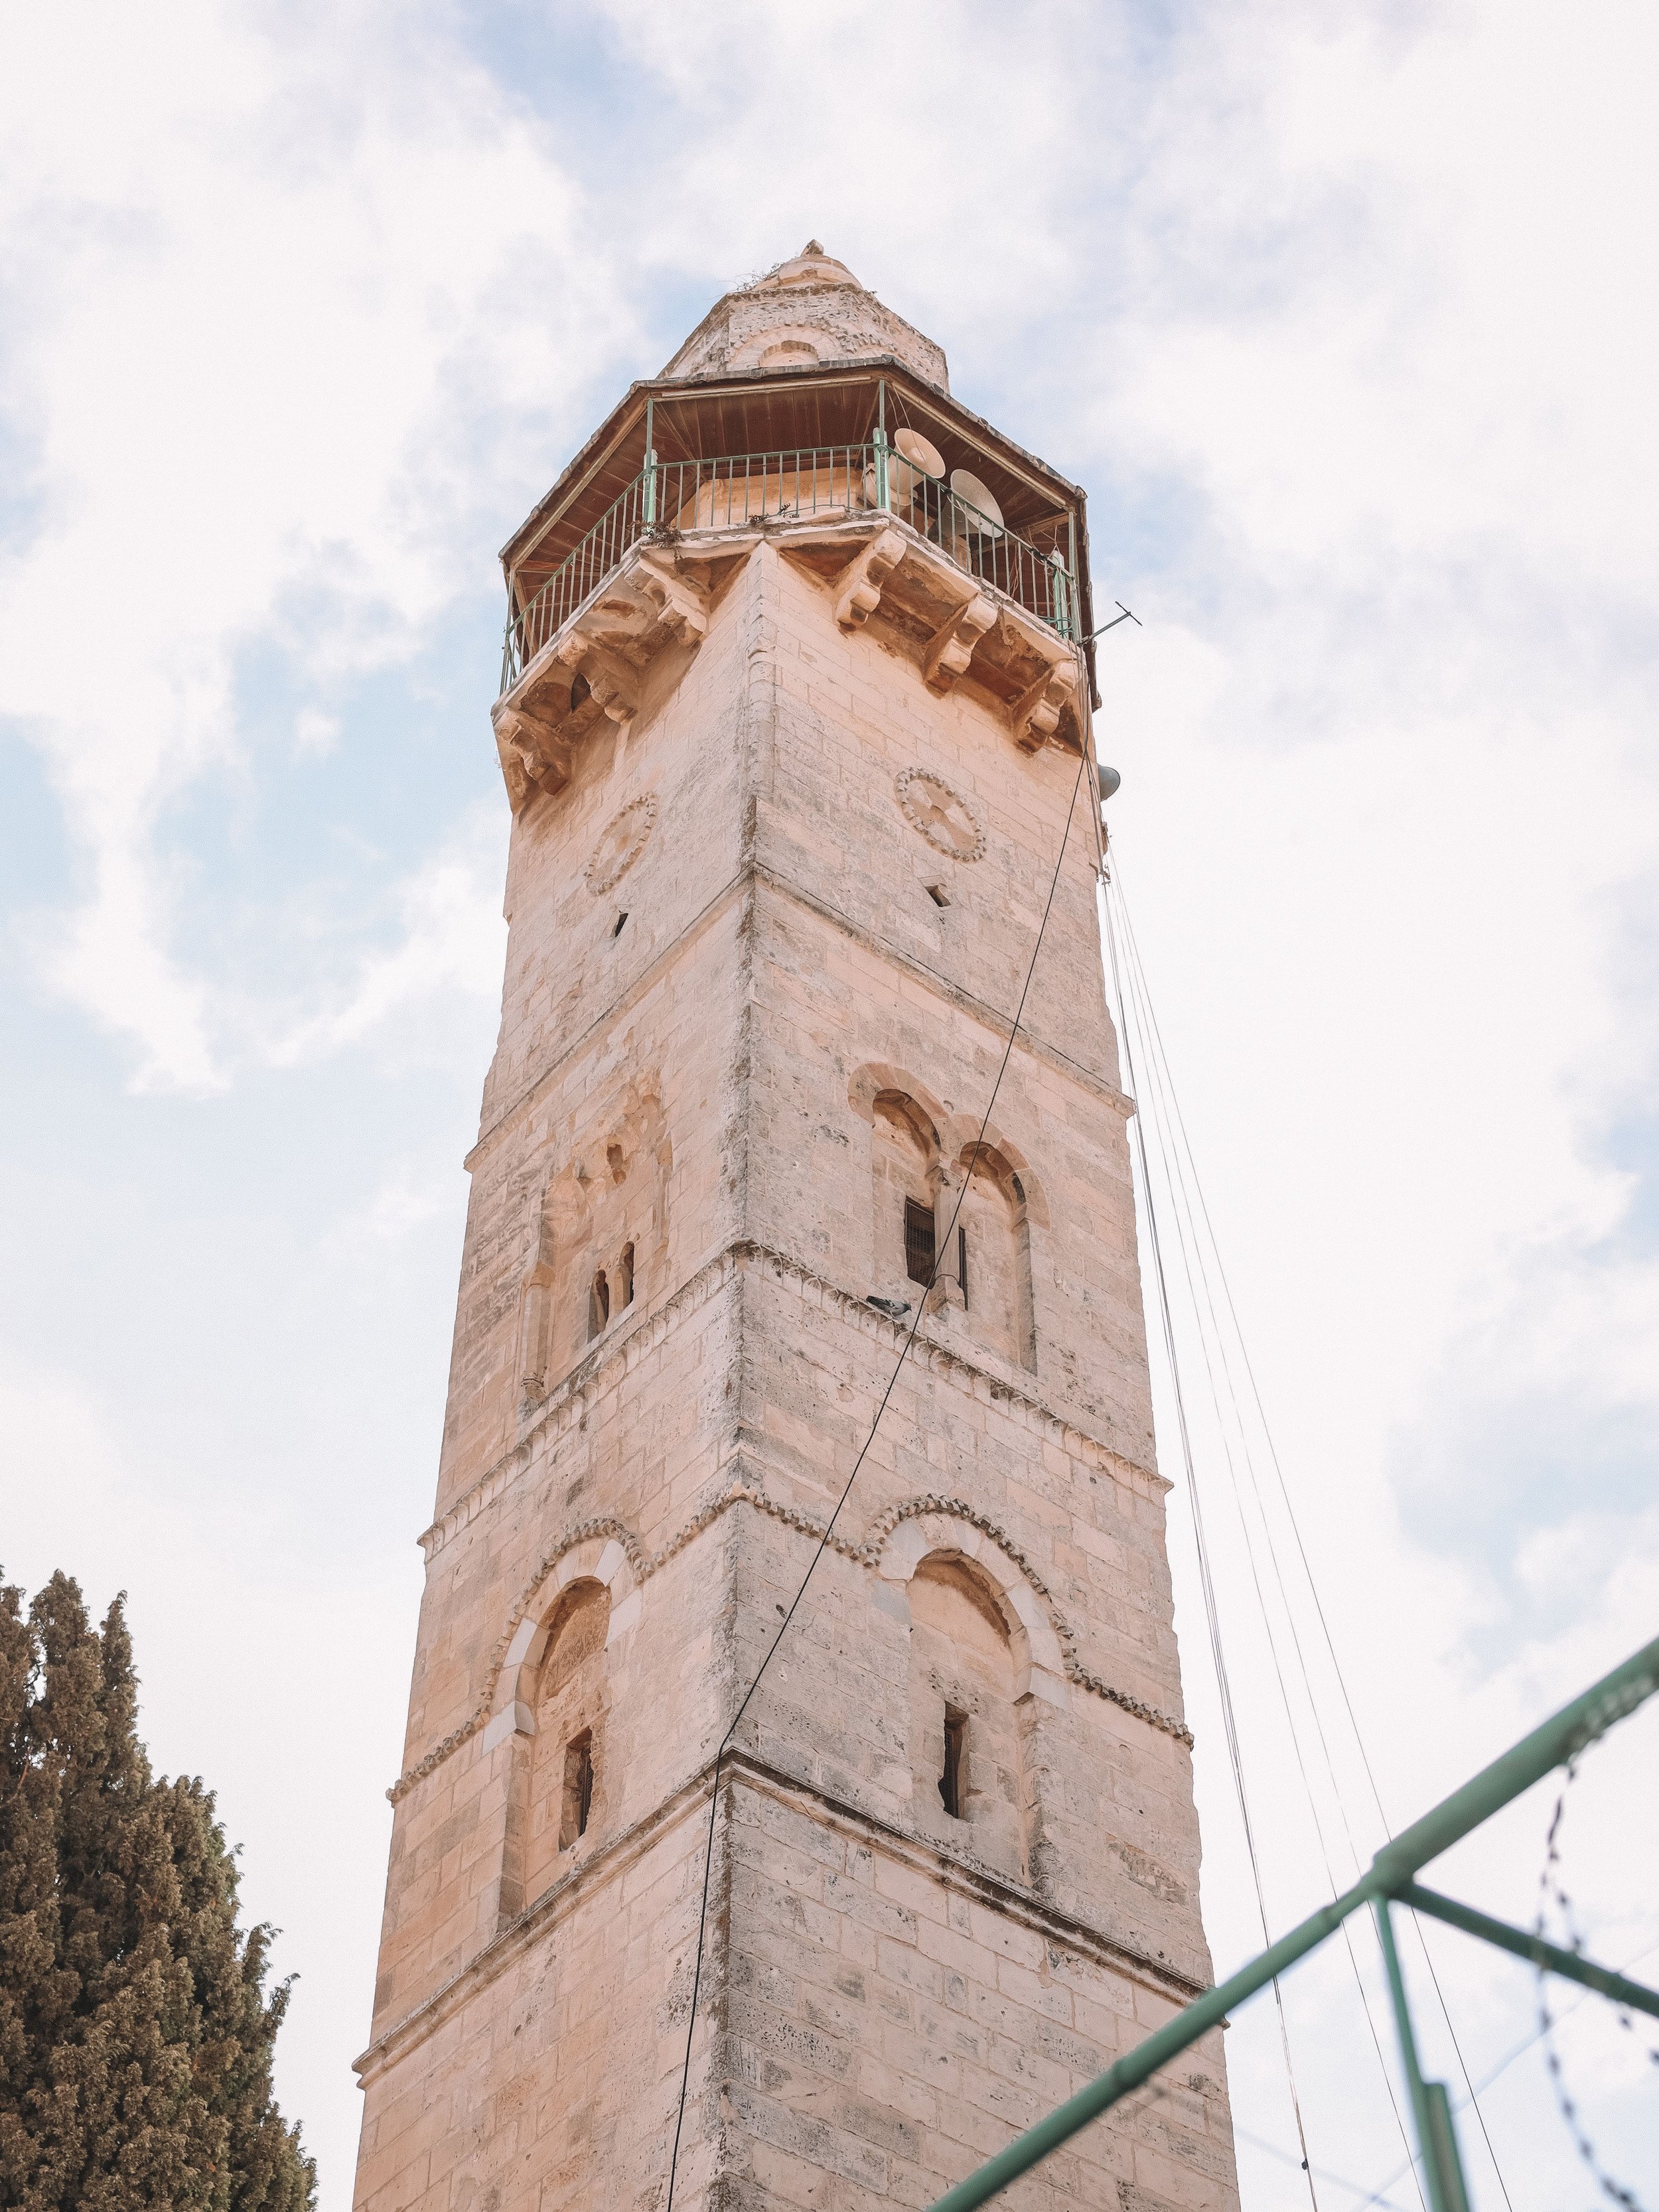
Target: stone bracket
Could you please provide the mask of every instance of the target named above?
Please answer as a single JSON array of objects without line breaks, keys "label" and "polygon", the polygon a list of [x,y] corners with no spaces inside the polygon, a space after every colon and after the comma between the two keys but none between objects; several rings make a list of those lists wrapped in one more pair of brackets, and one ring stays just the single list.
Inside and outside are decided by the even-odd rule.
[{"label": "stone bracket", "polygon": [[529,711],[498,702],[492,714],[492,725],[510,804],[515,815],[521,811],[534,791],[557,792],[568,785],[571,772],[571,749],[543,718]]},{"label": "stone bracket", "polygon": [[948,693],[957,679],[968,672],[975,644],[995,623],[998,611],[992,601],[978,592],[952,613],[936,632],[924,653],[923,674],[929,689],[941,696]]},{"label": "stone bracket", "polygon": [[1016,743],[1024,750],[1033,753],[1047,744],[1058,727],[1060,714],[1076,690],[1076,665],[1069,655],[1051,663],[1012,704],[1009,711],[1010,728]]},{"label": "stone bracket", "polygon": [[586,680],[592,697],[611,721],[626,728],[639,709],[639,673],[613,652],[592,642],[580,624],[573,626],[556,649],[556,659]]},{"label": "stone bracket", "polygon": [[638,556],[638,574],[641,587],[656,608],[659,627],[688,644],[697,645],[707,633],[710,596],[706,586],[678,573],[670,556],[650,549]]},{"label": "stone bracket", "polygon": [[903,558],[907,541],[896,528],[884,528],[861,550],[836,580],[835,620],[844,631],[863,627],[880,603],[884,582]]}]

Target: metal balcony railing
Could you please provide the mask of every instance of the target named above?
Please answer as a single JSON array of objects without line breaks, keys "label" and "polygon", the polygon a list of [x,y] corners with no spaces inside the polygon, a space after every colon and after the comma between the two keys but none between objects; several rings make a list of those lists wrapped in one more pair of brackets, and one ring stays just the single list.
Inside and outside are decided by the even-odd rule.
[{"label": "metal balcony railing", "polygon": [[734,529],[763,519],[888,511],[937,546],[969,574],[1068,639],[1078,635],[1075,586],[1058,545],[1045,551],[982,514],[944,483],[900,458],[880,436],[867,443],[675,462],[648,460],[646,466],[527,602],[509,611],[504,641],[501,691],[509,690],[536,656],[641,540],[659,533],[683,535]]}]

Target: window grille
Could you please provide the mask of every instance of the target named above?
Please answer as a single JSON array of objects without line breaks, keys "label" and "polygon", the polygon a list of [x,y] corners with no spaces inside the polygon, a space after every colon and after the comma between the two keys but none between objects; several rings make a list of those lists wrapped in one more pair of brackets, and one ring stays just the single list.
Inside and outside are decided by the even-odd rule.
[{"label": "window grille", "polygon": [[594,1781],[592,1730],[588,1729],[576,1737],[567,1746],[561,1815],[560,1849],[568,1850],[586,1830],[592,1808]]},{"label": "window grille", "polygon": [[933,1278],[935,1254],[935,1226],[933,1209],[914,1200],[905,1200],[904,1233],[908,1278],[922,1285],[930,1285]]},{"label": "window grille", "polygon": [[939,1784],[940,1799],[946,1814],[955,1819],[963,1818],[965,1744],[967,1723],[966,1714],[947,1705],[945,1714],[944,1742],[944,1764]]}]

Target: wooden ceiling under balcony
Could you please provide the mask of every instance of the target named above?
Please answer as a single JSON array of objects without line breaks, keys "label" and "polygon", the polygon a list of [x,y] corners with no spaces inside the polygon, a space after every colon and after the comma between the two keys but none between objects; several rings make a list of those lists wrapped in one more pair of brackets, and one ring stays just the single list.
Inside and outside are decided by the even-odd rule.
[{"label": "wooden ceiling under balcony", "polygon": [[664,464],[860,445],[871,439],[884,403],[887,434],[914,427],[937,447],[949,471],[969,469],[992,490],[1008,527],[1021,537],[1066,546],[1065,526],[1073,517],[1084,633],[1092,629],[1084,495],[1079,489],[900,363],[886,362],[752,372],[705,380],[643,381],[634,386],[501,550],[514,603],[524,606],[638,476],[644,464],[647,406],[654,451]]}]

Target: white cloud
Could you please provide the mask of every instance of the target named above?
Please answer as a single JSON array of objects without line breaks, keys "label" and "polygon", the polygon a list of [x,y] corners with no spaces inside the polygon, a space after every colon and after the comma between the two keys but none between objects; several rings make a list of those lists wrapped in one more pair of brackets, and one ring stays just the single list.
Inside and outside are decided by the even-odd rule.
[{"label": "white cloud", "polygon": [[[237,656],[262,638],[282,643],[319,689],[410,653],[456,595],[490,587],[481,520],[496,489],[524,465],[507,429],[549,445],[549,427],[627,323],[576,191],[501,88],[403,11],[331,10],[325,20],[194,7],[158,22],[114,6],[12,18],[0,102],[4,280],[15,340],[5,367],[9,410],[33,456],[31,526],[0,574],[0,647],[7,707],[40,745],[87,865],[88,896],[52,932],[54,982],[137,1050],[141,1085],[210,1087],[224,1073],[214,1005],[178,932],[167,814],[204,776],[224,775],[252,742],[239,723]],[[311,708],[301,739],[315,743],[326,716]]]},{"label": "white cloud", "polygon": [[[1096,576],[1147,621],[1107,641],[1103,748],[1127,779],[1114,812],[1154,988],[1269,1403],[1390,1810],[1404,1818],[1648,1632],[1659,1535],[1626,1478],[1653,1453],[1654,1261],[1637,1213],[1656,1163],[1607,1137],[1650,1096],[1659,1048],[1634,936],[1659,884],[1651,708],[1659,447],[1651,423],[1654,17],[1629,5],[1561,20],[1540,7],[1129,9],[611,3],[555,16],[541,118],[416,10],[16,16],[0,112],[11,396],[33,504],[0,582],[7,703],[29,722],[82,844],[85,897],[34,939],[63,990],[135,1045],[143,1083],[208,1090],[252,1059],[300,1085],[347,1050],[416,1032],[439,1001],[492,998],[500,983],[499,815],[422,822],[416,850],[371,857],[394,883],[326,928],[290,893],[329,958],[278,1003],[231,987],[185,896],[198,851],[181,802],[248,770],[238,656],[274,642],[303,678],[271,741],[305,761],[349,762],[366,741],[346,695],[354,676],[411,659],[442,615],[490,582],[489,548],[584,430],[595,368],[651,372],[677,341],[657,302],[769,264],[814,233],[951,350],[957,389],[1092,486]],[[1218,1533],[1278,1906],[1310,1901],[1322,1881],[1239,1553]],[[1291,1998],[1315,2081],[1316,2157],[1369,2181],[1395,2156],[1342,1974]],[[1608,1927],[1638,1948],[1650,1834],[1637,1767],[1607,1753],[1582,1862]],[[1237,1957],[1252,1935],[1183,1555],[1178,1550],[1217,1953]],[[402,1248],[444,1208],[442,1170],[394,1149],[385,1182],[294,1270],[308,1305],[337,1297],[315,1254]],[[1443,1951],[1474,2062],[1525,2026],[1510,1970]],[[1468,1862],[1469,1893],[1524,1915],[1540,1826],[1529,1806]],[[1577,2185],[1549,2112],[1517,2066],[1494,2129],[1553,2190]],[[1229,2039],[1240,2112],[1281,2132],[1270,2022],[1250,2014]],[[332,2203],[347,2200],[353,2093],[342,2075],[330,2115]],[[597,88],[572,74],[576,29],[617,65]],[[1260,2167],[1246,2202],[1279,2203],[1282,2172]],[[440,1334],[453,1274],[434,1270],[427,1295]],[[401,1686],[374,1718],[395,1740]]]},{"label": "white cloud", "polygon": [[503,807],[476,810],[447,842],[398,888],[398,901],[402,936],[396,946],[363,955],[356,975],[338,1003],[313,1014],[297,1028],[268,1043],[265,1054],[276,1066],[294,1065],[362,1039],[389,1020],[448,992],[499,1000],[507,939],[501,901],[505,857],[501,831]]}]

